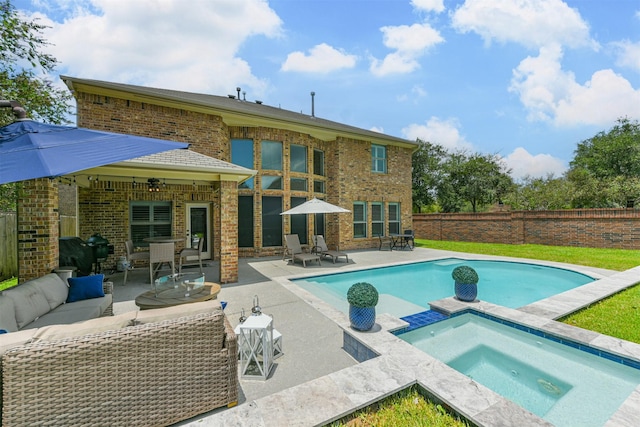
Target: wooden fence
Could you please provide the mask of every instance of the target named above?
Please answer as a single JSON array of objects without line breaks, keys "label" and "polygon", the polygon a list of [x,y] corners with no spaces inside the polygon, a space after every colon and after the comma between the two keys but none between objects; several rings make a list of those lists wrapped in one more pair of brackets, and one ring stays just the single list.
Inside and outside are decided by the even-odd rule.
[{"label": "wooden fence", "polygon": [[17,231],[16,214],[10,213],[12,214],[0,214],[0,281],[2,281],[18,275],[17,244]]},{"label": "wooden fence", "polygon": [[[0,281],[18,276],[17,239],[17,216],[13,213],[4,213],[0,215]],[[71,216],[60,215],[60,237],[77,236],[77,217]]]}]

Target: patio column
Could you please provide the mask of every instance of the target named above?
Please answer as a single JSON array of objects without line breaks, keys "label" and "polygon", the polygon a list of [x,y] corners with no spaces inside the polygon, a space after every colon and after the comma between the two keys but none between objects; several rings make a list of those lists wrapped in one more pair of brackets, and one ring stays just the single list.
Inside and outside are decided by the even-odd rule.
[{"label": "patio column", "polygon": [[59,253],[59,221],[58,204],[59,200],[57,182],[46,178],[22,181],[22,191],[17,204],[18,222],[18,273],[19,283],[50,273],[54,269],[58,267]]},{"label": "patio column", "polygon": [[220,244],[220,270],[219,275],[221,284],[238,282],[238,198],[237,181],[227,181],[221,180],[220,183]]}]

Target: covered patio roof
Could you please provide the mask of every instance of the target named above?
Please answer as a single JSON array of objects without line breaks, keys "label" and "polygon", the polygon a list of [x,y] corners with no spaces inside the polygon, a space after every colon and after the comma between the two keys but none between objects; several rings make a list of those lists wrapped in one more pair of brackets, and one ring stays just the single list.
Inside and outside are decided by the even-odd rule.
[{"label": "covered patio roof", "polygon": [[135,179],[145,180],[149,178],[161,179],[161,183],[174,184],[187,182],[205,185],[221,181],[233,181],[240,183],[254,176],[258,171],[249,169],[186,149],[177,149],[155,154],[148,155],[107,165],[81,171],[72,175],[68,175],[63,178],[75,181],[78,186],[89,186],[90,179],[95,179],[126,182]]}]

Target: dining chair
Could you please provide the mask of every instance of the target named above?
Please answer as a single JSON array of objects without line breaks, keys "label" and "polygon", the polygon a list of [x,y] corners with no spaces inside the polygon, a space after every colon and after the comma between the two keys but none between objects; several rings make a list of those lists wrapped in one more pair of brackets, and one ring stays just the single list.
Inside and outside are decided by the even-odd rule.
[{"label": "dining chair", "polygon": [[126,240],[125,245],[126,257],[127,265],[125,266],[123,286],[126,284],[128,272],[130,268],[133,269],[133,265],[134,261],[139,260],[144,260],[149,261],[150,257],[149,251],[142,251],[136,252],[132,240]]},{"label": "dining chair", "polygon": [[155,274],[157,273],[164,263],[168,263],[171,268],[171,274],[175,274],[175,243],[150,243],[149,248],[150,260],[149,264],[150,272],[150,283],[153,283]]},{"label": "dining chair", "polygon": [[204,245],[205,237],[200,237],[197,248],[190,248],[184,247],[179,253],[179,269],[178,271],[180,275],[182,271],[182,265],[183,259],[187,260],[188,257],[197,256],[201,275],[203,273],[202,258],[202,253]]}]

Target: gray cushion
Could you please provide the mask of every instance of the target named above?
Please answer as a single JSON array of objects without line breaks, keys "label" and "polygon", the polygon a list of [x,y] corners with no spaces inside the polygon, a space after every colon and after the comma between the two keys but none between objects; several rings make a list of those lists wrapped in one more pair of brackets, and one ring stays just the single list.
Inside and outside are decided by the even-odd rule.
[{"label": "gray cushion", "polygon": [[72,303],[67,303],[59,306],[45,315],[36,320],[27,326],[27,328],[37,328],[57,324],[69,324],[90,319],[98,318],[112,302],[112,295],[108,294],[103,297],[84,300]]},{"label": "gray cushion", "polygon": [[14,332],[18,330],[18,326],[15,317],[15,311],[14,307],[13,300],[0,294],[0,329],[3,329],[9,332]]},{"label": "gray cushion", "polygon": [[51,310],[55,308],[66,301],[69,290],[68,284],[64,281],[56,274],[51,273],[39,278],[29,281],[29,283],[33,283],[44,295],[48,302]]},{"label": "gray cushion", "polygon": [[18,328],[22,329],[26,325],[30,323],[40,316],[50,311],[50,306],[47,299],[38,286],[31,281],[29,281],[3,292],[3,297],[8,297],[14,302],[15,315]]}]

